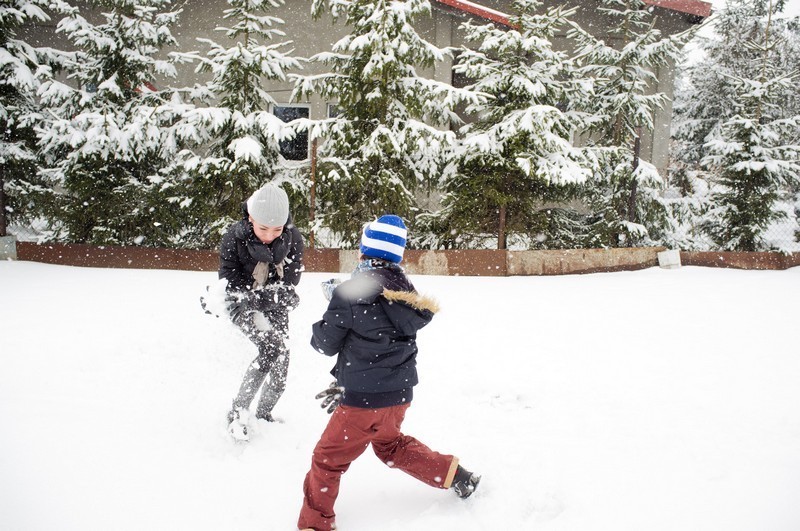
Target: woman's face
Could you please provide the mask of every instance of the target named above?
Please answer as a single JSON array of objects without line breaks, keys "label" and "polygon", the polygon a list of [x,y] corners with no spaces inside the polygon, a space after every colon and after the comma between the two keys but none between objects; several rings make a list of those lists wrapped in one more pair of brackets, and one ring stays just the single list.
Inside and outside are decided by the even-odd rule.
[{"label": "woman's face", "polygon": [[253,227],[255,235],[262,243],[267,244],[271,243],[283,233],[283,226],[270,227],[268,226],[258,224],[250,215],[249,220]]}]

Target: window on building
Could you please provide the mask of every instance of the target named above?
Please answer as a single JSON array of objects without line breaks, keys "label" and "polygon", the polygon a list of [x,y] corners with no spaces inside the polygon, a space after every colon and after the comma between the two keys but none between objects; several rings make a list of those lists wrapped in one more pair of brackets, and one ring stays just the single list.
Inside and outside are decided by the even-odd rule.
[{"label": "window on building", "polygon": [[[308,158],[308,131],[300,131],[293,139],[281,141],[280,146],[281,155],[288,160],[304,160]],[[296,106],[279,106],[275,105],[272,112],[285,123],[300,118],[309,118],[309,108]]]}]

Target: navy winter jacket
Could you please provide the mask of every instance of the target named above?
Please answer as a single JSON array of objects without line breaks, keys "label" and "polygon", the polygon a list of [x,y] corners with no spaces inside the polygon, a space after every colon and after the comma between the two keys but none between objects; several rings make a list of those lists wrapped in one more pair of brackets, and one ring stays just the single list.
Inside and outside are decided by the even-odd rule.
[{"label": "navy winter jacket", "polygon": [[416,363],[417,348],[416,333],[430,322],[438,308],[434,301],[417,293],[411,283],[399,268],[390,267],[356,272],[351,279],[338,286],[334,291],[329,306],[322,319],[313,325],[311,345],[318,351],[330,356],[338,355],[337,363],[331,372],[345,389],[342,404],[359,407],[386,407],[409,401],[412,396],[412,389],[418,382]]},{"label": "navy winter jacket", "polygon": [[298,285],[301,276],[304,245],[300,232],[294,225],[290,216],[281,236],[269,244],[264,244],[257,238],[249,221],[245,205],[243,205],[244,218],[230,227],[222,239],[220,247],[220,257],[219,278],[228,279],[227,291],[245,291],[250,289],[254,281],[252,274],[258,262],[265,262],[269,264],[268,285],[282,282],[278,273],[279,266],[283,271],[282,281],[290,285]]}]

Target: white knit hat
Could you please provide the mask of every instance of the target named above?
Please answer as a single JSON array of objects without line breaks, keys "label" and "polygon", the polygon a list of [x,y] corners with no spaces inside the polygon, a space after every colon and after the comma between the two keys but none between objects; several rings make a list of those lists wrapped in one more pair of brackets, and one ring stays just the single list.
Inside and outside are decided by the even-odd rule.
[{"label": "white knit hat", "polygon": [[251,195],[247,202],[247,209],[249,214],[257,224],[270,227],[274,227],[283,226],[287,223],[289,215],[289,203],[287,194],[283,189],[269,182]]}]

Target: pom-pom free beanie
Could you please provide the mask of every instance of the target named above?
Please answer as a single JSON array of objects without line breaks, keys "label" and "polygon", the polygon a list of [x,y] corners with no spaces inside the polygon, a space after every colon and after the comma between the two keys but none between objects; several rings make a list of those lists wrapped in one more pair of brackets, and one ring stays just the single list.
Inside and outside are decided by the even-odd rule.
[{"label": "pom-pom free beanie", "polygon": [[407,236],[407,229],[402,219],[395,215],[385,215],[367,224],[363,230],[360,247],[360,253],[365,256],[386,260],[395,263],[402,262]]},{"label": "pom-pom free beanie", "polygon": [[274,227],[283,226],[287,223],[289,215],[289,203],[287,194],[283,189],[269,182],[253,193],[251,197],[247,200],[247,210],[249,214],[257,224],[270,227]]}]

